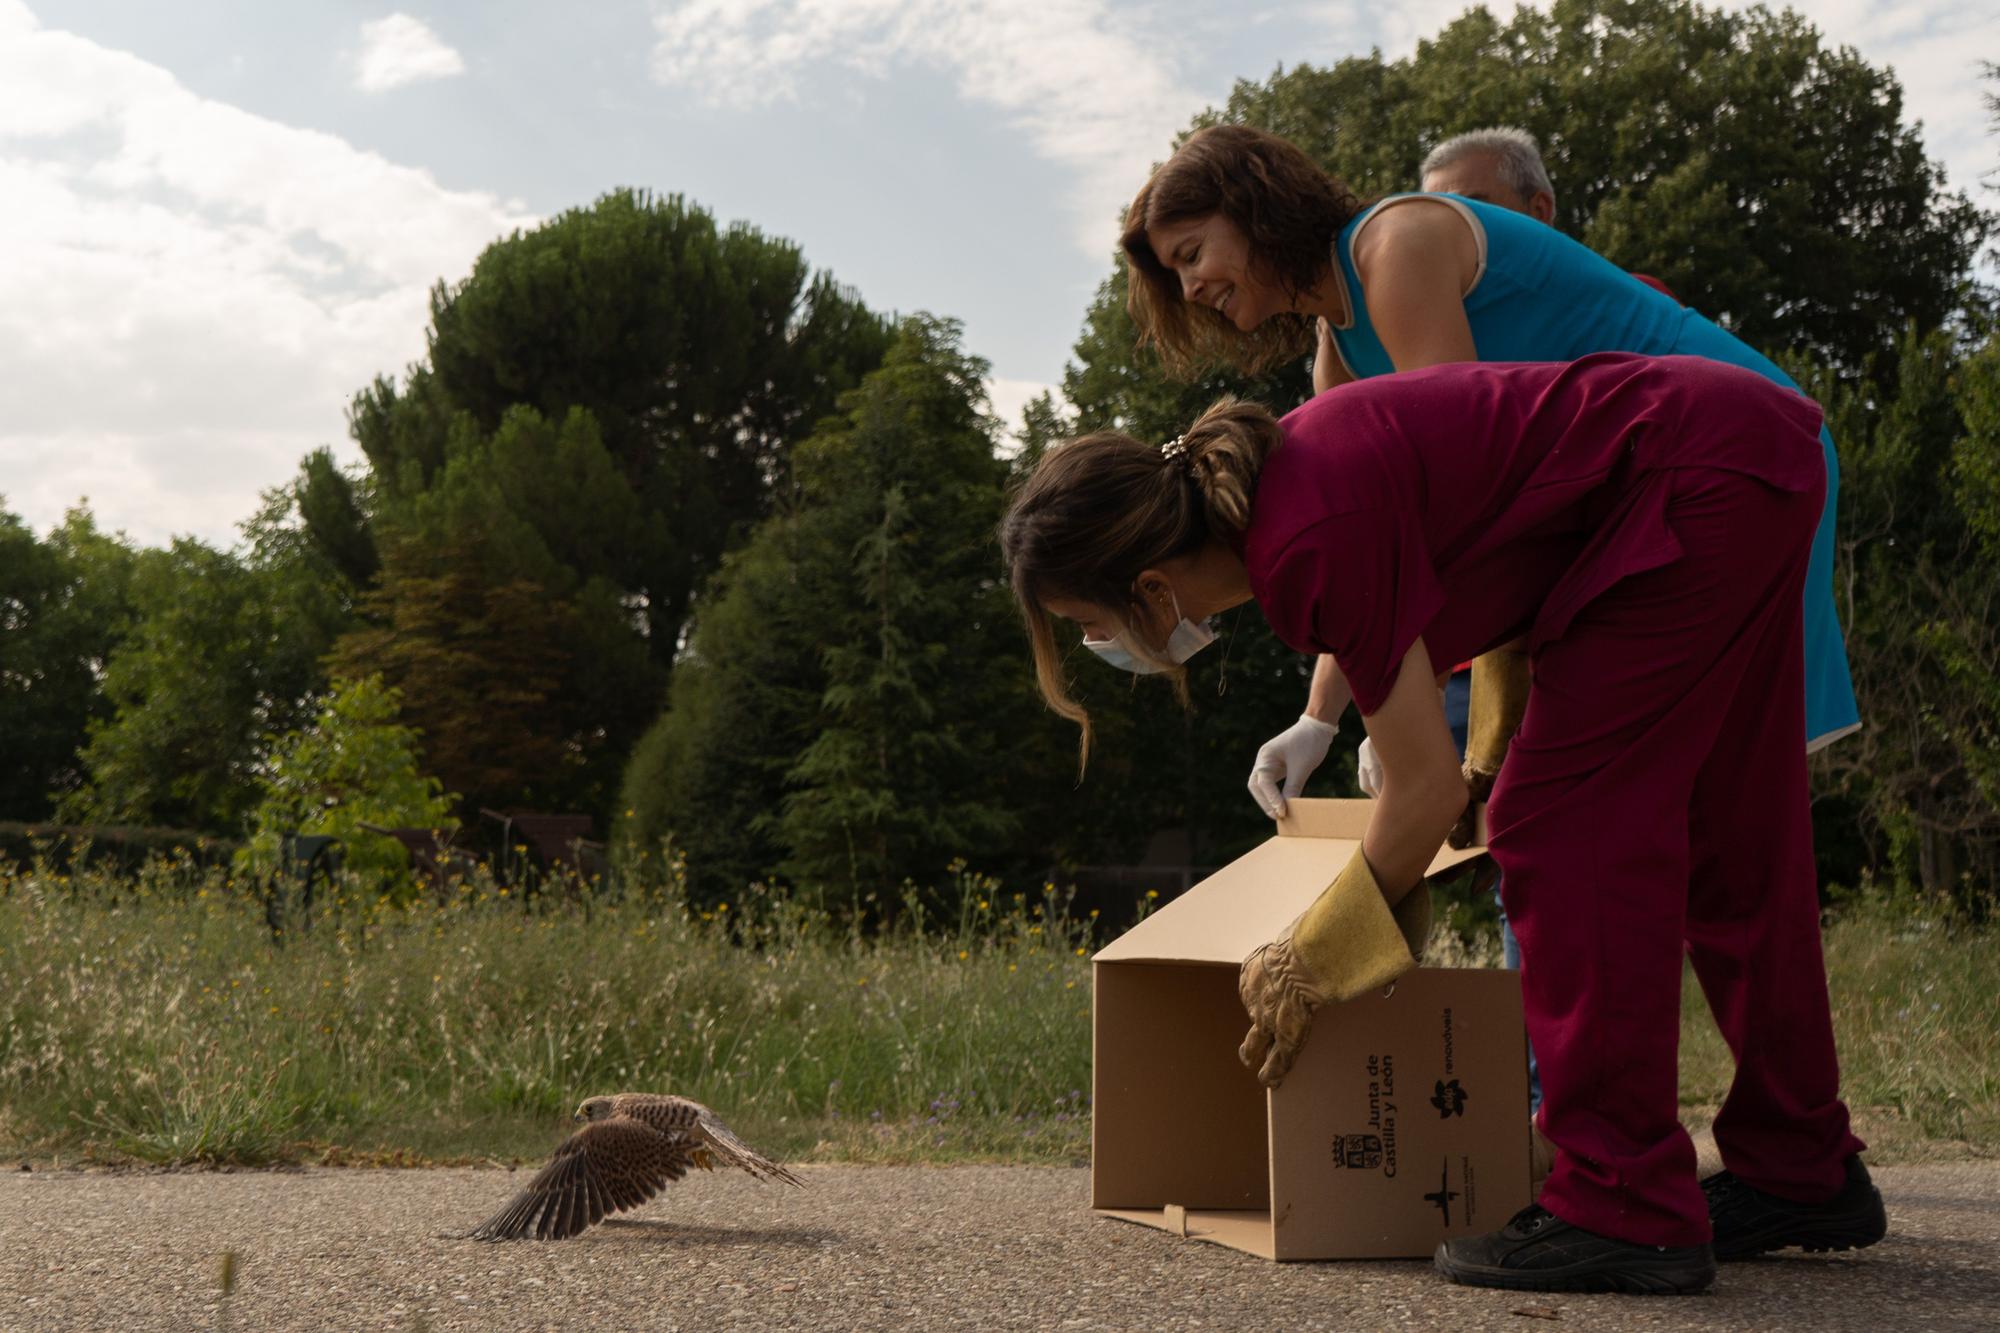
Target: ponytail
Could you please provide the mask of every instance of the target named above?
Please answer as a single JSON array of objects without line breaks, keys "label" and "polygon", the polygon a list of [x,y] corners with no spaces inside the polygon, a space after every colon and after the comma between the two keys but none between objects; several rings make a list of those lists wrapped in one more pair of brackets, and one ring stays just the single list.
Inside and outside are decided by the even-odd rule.
[{"label": "ponytail", "polygon": [[[1158,449],[1119,432],[1098,432],[1061,443],[1049,451],[1017,490],[998,533],[1011,584],[1026,625],[1040,691],[1051,709],[1082,729],[1080,764],[1087,760],[1092,733],[1086,711],[1069,695],[1047,601],[1068,598],[1102,608],[1127,624],[1137,608],[1136,582],[1145,569],[1248,530],[1257,481],[1266,458],[1283,438],[1277,421],[1259,405],[1224,397],[1205,411],[1183,436]],[[1185,673],[1177,667],[1165,672],[1185,704]]]},{"label": "ponytail", "polygon": [[1186,465],[1200,498],[1207,527],[1216,536],[1239,535],[1248,529],[1256,484],[1267,456],[1281,441],[1283,435],[1277,422],[1264,407],[1227,396],[1210,405],[1182,438]]}]

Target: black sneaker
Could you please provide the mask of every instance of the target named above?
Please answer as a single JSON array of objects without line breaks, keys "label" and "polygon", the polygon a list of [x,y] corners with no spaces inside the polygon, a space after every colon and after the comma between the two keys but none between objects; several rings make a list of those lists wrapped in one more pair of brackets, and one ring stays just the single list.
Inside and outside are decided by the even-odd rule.
[{"label": "black sneaker", "polygon": [[1705,1290],[1716,1278],[1716,1261],[1710,1246],[1662,1247],[1637,1244],[1604,1237],[1566,1222],[1537,1205],[1529,1205],[1498,1232],[1446,1241],[1436,1251],[1433,1264],[1444,1277],[1463,1285],[1536,1291],[1615,1292],[1634,1294],[1692,1294]]},{"label": "black sneaker", "polygon": [[1847,1160],[1845,1186],[1833,1199],[1821,1204],[1797,1203],[1757,1189],[1726,1170],[1702,1181],[1714,1230],[1713,1246],[1718,1260],[1732,1260],[1796,1246],[1810,1252],[1841,1251],[1866,1247],[1882,1239],[1886,1231],[1886,1213],[1882,1199],[1858,1155]]}]

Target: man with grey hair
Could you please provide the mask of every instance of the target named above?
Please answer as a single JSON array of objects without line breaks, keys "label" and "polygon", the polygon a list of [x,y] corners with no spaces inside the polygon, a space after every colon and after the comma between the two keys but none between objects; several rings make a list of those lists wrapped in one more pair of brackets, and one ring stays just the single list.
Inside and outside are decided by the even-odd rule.
[{"label": "man with grey hair", "polygon": [[[1426,156],[1421,168],[1421,190],[1426,193],[1448,193],[1495,205],[1530,217],[1553,226],[1557,199],[1536,139],[1524,129],[1509,125],[1470,130],[1442,141]],[[1630,276],[1678,302],[1679,298],[1659,280],[1639,272]]]},{"label": "man with grey hair", "polygon": [[1503,207],[1552,226],[1555,213],[1555,193],[1535,138],[1520,127],[1502,126],[1467,131],[1445,140],[1430,152],[1421,166],[1421,189],[1427,193],[1450,193]]}]

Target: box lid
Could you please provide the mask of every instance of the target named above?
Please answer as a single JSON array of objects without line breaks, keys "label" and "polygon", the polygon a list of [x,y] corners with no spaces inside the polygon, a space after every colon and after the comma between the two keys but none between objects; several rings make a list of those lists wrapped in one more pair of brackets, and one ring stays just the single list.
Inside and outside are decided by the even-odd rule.
[{"label": "box lid", "polygon": [[[1235,967],[1254,949],[1275,937],[1331,883],[1358,848],[1375,802],[1367,799],[1292,799],[1275,836],[1182,894],[1094,955],[1094,962],[1210,962]],[[1487,854],[1484,845],[1462,849],[1442,848],[1425,873],[1428,877]]]}]

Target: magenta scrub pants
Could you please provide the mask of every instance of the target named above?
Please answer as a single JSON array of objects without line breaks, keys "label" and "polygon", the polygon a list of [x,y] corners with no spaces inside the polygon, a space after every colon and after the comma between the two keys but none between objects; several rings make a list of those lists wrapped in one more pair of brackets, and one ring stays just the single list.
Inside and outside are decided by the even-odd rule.
[{"label": "magenta scrub pants", "polygon": [[1598,583],[1534,649],[1531,699],[1490,803],[1490,847],[1504,874],[1505,909],[1521,942],[1528,1035],[1539,1061],[1543,1098],[1538,1120],[1557,1157],[1539,1202],[1565,1221],[1624,1241],[1677,1247],[1707,1242],[1711,1233],[1690,1139],[1678,1121],[1677,1062],[1683,958],[1688,955],[1738,1068],[1714,1130],[1726,1166],[1750,1184],[1779,1196],[1815,1203],[1840,1190],[1845,1159],[1861,1150],[1840,1095],[1821,942],[1806,779],[1800,594],[1823,493],[1785,493],[1743,474],[1700,468],[1652,473],[1621,500],[1634,540],[1608,533]]}]

